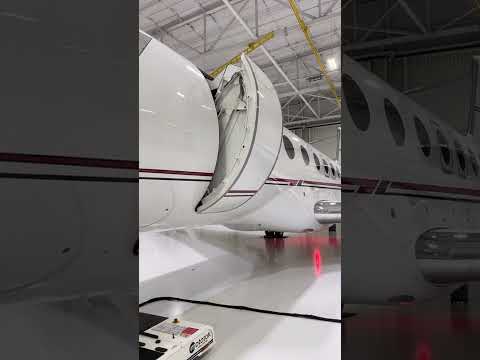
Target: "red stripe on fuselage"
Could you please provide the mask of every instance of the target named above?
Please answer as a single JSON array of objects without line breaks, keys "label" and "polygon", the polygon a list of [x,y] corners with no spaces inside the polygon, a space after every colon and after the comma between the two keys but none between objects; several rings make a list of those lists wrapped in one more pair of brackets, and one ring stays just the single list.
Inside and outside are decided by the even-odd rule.
[{"label": "red stripe on fuselage", "polygon": [[78,157],[34,154],[14,153],[0,153],[0,161],[5,162],[13,162],[26,163],[50,165],[78,166],[87,167],[95,167],[119,169],[138,169],[138,162],[126,160],[104,159],[96,158]]},{"label": "red stripe on fuselage", "polygon": [[480,197],[480,189],[464,188],[427,184],[422,184],[416,183],[381,180],[354,178],[346,178],[343,181],[343,185],[354,185],[359,186],[357,192],[363,193],[361,190],[371,189],[370,193],[373,193],[378,183],[380,185],[375,193],[380,194],[397,194],[395,193],[389,193],[387,188],[401,190],[410,190],[419,192],[436,193],[452,195],[458,195]]},{"label": "red stripe on fuselage", "polygon": [[200,176],[212,176],[213,174],[214,173],[206,172],[189,171],[177,170],[157,169],[145,168],[141,168],[140,167],[139,172],[148,173],[155,173],[166,174],[179,175]]},{"label": "red stripe on fuselage", "polygon": [[305,184],[318,185],[328,186],[332,186],[340,188],[342,184],[338,183],[328,182],[323,182],[308,180],[293,179],[279,178],[270,178],[267,180],[288,183],[293,186]]},{"label": "red stripe on fuselage", "polygon": [[466,188],[450,187],[434,185],[421,184],[400,182],[392,182],[391,187],[392,188],[406,190],[412,190],[426,192],[431,192],[448,194],[463,195],[469,196],[480,197],[480,189],[470,189]]}]

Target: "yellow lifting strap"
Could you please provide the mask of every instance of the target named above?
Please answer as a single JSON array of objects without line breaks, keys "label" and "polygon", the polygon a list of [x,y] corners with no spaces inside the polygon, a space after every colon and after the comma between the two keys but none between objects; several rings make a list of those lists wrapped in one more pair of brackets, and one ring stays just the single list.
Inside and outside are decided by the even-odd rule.
[{"label": "yellow lifting strap", "polygon": [[262,45],[273,38],[275,33],[273,31],[264,35],[256,40],[256,41],[249,43],[247,47],[239,54],[234,57],[224,64],[218,67],[209,74],[211,76],[215,78],[218,75],[229,65],[237,63],[240,61],[242,52],[243,53],[248,54],[252,52],[260,46]]},{"label": "yellow lifting strap", "polygon": [[330,90],[334,97],[339,107],[341,106],[341,100],[337,93],[336,89],[333,82],[328,74],[327,69],[313,41],[309,27],[305,23],[301,15],[300,10],[295,0],[288,0],[294,14],[300,27],[303,32],[312,52],[315,57],[318,64],[321,72],[328,85]]}]

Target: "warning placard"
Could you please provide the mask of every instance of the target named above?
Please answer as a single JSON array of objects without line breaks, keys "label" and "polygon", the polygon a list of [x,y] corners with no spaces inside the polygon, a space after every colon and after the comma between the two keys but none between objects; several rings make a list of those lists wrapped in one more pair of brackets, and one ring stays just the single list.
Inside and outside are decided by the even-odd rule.
[{"label": "warning placard", "polygon": [[160,332],[171,335],[187,337],[197,332],[199,330],[198,329],[190,327],[186,327],[176,324],[163,322],[157,325],[150,330],[152,330]]}]

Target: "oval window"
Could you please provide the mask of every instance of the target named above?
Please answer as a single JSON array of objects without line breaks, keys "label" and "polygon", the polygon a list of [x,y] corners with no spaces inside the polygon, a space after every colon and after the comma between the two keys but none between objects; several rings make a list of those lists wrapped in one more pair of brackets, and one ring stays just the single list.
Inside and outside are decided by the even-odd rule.
[{"label": "oval window", "polygon": [[458,142],[456,140],[455,142],[455,146],[458,162],[459,160],[459,165],[462,172],[465,172],[466,166],[466,161],[464,152],[462,148]]},{"label": "oval window", "polygon": [[328,177],[330,176],[329,173],[329,167],[327,162],[323,159],[322,159],[324,170],[325,175]]},{"label": "oval window", "polygon": [[285,150],[287,154],[290,159],[294,159],[295,155],[295,151],[292,143],[288,137],[284,135],[283,136],[283,141]]},{"label": "oval window", "polygon": [[315,164],[316,167],[319,172],[321,171],[321,165],[319,160],[316,154],[313,154],[313,156]]},{"label": "oval window", "polygon": [[369,127],[370,123],[370,113],[368,103],[363,93],[360,88],[357,84],[350,76],[346,74],[342,74],[342,91],[352,120],[357,128],[362,131],[366,131]]},{"label": "oval window", "polygon": [[474,154],[470,149],[469,151],[469,155],[471,163],[472,170],[474,175],[477,176],[479,175],[479,165],[476,158]]},{"label": "oval window", "polygon": [[301,152],[305,165],[309,165],[310,160],[309,157],[307,150],[302,146],[301,147],[300,146]]},{"label": "oval window", "polygon": [[336,178],[336,174],[335,167],[333,165],[329,165],[331,166],[331,171],[333,179],[334,178]]},{"label": "oval window", "polygon": [[448,143],[446,138],[440,130],[437,130],[437,137],[440,148],[441,156],[443,160],[446,165],[450,165],[451,152],[448,146]]},{"label": "oval window", "polygon": [[417,136],[418,140],[420,144],[420,147],[423,153],[426,157],[429,157],[431,153],[431,144],[429,134],[421,120],[417,117],[415,115],[414,119]]},{"label": "oval window", "polygon": [[388,124],[392,135],[396,144],[396,145],[400,146],[404,145],[405,139],[405,128],[400,114],[397,109],[390,100],[386,99],[384,101],[384,108]]}]

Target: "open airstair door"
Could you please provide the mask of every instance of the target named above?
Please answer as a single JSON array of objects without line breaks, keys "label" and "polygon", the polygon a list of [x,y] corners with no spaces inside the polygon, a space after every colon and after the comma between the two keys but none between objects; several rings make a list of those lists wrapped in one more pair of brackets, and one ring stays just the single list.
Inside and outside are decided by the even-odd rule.
[{"label": "open airstair door", "polygon": [[196,209],[198,213],[216,213],[225,212],[235,209],[249,201],[261,189],[276,163],[280,148],[282,135],[282,119],[281,108],[278,96],[272,84],[265,74],[247,56],[241,55],[241,69],[232,76],[228,83],[218,91],[215,102],[218,116],[220,141],[217,161],[215,171],[208,189]]}]

